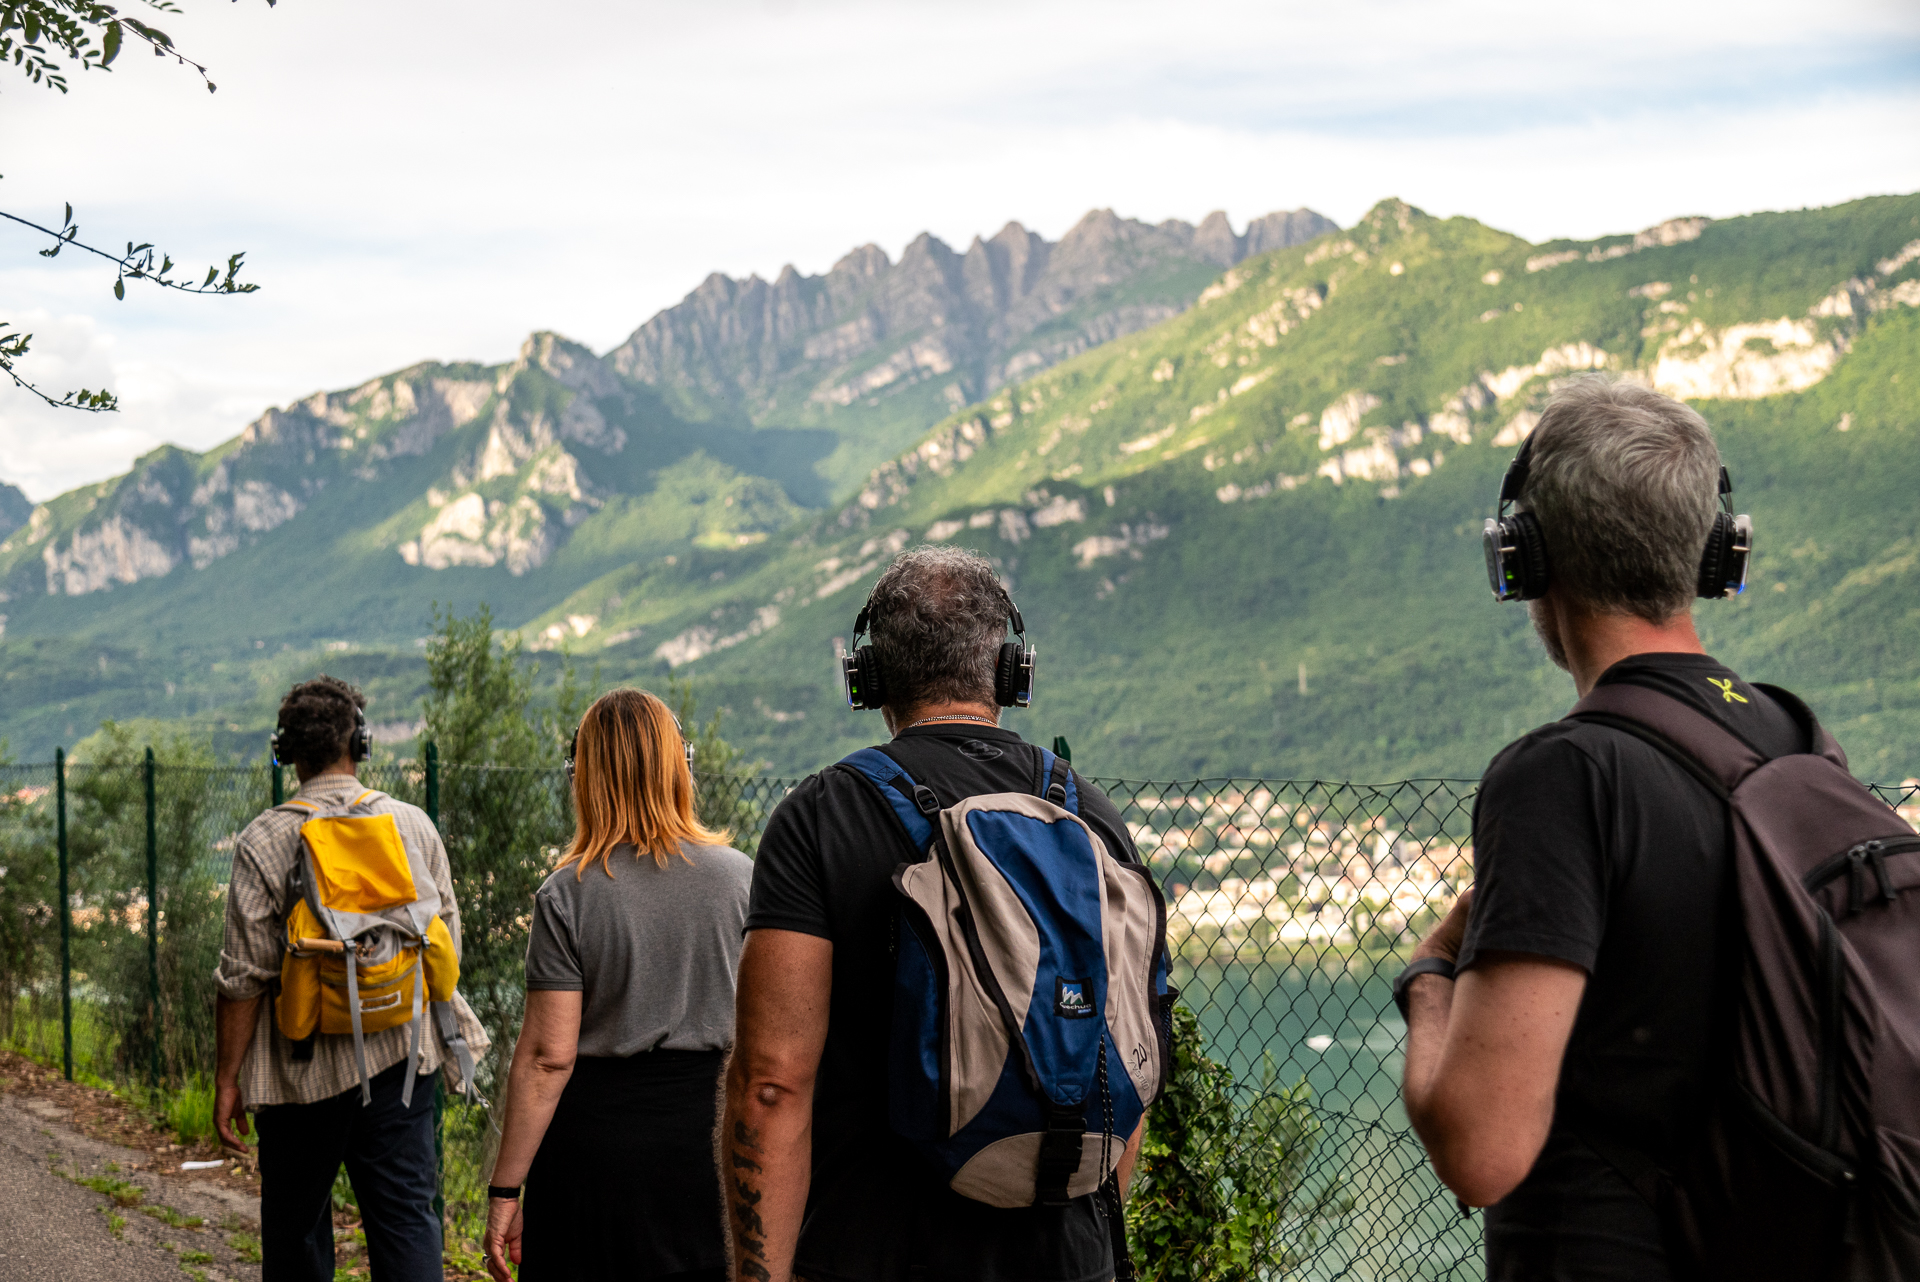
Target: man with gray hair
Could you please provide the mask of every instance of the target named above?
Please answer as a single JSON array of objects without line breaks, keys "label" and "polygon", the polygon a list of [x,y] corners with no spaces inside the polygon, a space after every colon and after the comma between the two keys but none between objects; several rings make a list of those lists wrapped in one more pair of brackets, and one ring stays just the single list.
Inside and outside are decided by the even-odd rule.
[{"label": "man with gray hair", "polygon": [[[759,844],[736,992],[736,1030],[717,1145],[730,1216],[733,1279],[755,1282],[1097,1282],[1115,1274],[1109,1230],[1091,1193],[1055,1206],[996,1207],[964,1196],[889,1126],[887,1067],[894,977],[895,871],[910,850],[900,820],[869,778],[843,763],[804,780],[774,810]],[[1019,615],[987,560],[957,547],[923,546],[901,555],[875,584],[862,617],[871,621],[872,644],[853,663],[854,706],[879,706],[893,739],[881,749],[948,807],[982,794],[1043,791],[1042,751],[998,723],[1024,675],[1000,670],[1009,623]],[[1138,856],[1115,806],[1076,774],[1078,814],[1116,857],[1137,865]],[[1118,1174],[1124,1189],[1139,1142],[1137,1129],[1123,1151]]]},{"label": "man with gray hair", "polygon": [[[1731,860],[1723,800],[1667,753],[1622,726],[1570,717],[1533,731],[1498,753],[1484,775],[1474,811],[1475,884],[1419,946],[1394,991],[1409,1024],[1403,1100],[1437,1172],[1465,1206],[1485,1207],[1489,1280],[1668,1279],[1692,1274],[1686,1228],[1657,1173],[1686,1169],[1704,1130],[1723,1044]],[[1690,614],[1694,596],[1730,596],[1743,587],[1750,526],[1718,508],[1726,477],[1709,426],[1690,407],[1640,386],[1589,375],[1558,389],[1510,470],[1487,541],[1496,597],[1526,600],[1538,637],[1584,700],[1597,686],[1647,686],[1712,718],[1766,758],[1810,751],[1810,728],[1793,712],[1704,653]]]}]

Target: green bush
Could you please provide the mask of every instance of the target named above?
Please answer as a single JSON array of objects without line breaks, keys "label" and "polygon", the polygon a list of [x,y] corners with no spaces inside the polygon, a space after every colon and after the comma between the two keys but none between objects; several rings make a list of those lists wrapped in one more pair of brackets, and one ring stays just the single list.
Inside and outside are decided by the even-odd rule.
[{"label": "green bush", "polygon": [[1128,1233],[1139,1274],[1147,1282],[1237,1282],[1248,1277],[1281,1278],[1296,1269],[1325,1221],[1349,1208],[1337,1180],[1330,1179],[1309,1194],[1306,1173],[1321,1131],[1305,1079],[1276,1090],[1270,1065],[1259,1090],[1240,1100],[1231,1071],[1205,1055],[1196,1016],[1184,1006],[1175,1006],[1173,1022],[1173,1076],[1149,1115],[1126,1213]]}]

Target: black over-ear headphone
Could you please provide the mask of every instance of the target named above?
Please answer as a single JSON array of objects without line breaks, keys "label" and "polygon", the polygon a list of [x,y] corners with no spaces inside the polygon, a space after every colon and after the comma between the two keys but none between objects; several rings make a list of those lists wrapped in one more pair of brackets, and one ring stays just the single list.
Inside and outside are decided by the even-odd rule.
[{"label": "black over-ear headphone", "polygon": [[[577,724],[570,738],[564,762],[565,773],[570,785],[575,775],[575,759],[579,729]],[[669,708],[669,713],[682,740],[687,765],[690,771],[694,765],[695,747],[685,734],[683,726],[676,715]]]},{"label": "black over-ear headphone", "polygon": [[[1036,663],[1036,649],[1025,642],[1023,617],[1007,593],[1001,592],[1007,606],[1009,626],[1017,639],[1004,642],[998,649],[994,670],[994,692],[996,703],[1003,707],[1028,707],[1031,701]],[[874,603],[871,594],[857,616],[850,650],[842,660],[843,679],[849,707],[858,710],[873,710],[884,706],[888,697],[877,658],[871,645],[860,645],[860,637],[868,631]]]},{"label": "black over-ear headphone", "polygon": [[[363,709],[354,704],[355,725],[349,736],[347,746],[348,755],[354,762],[362,762],[371,758],[372,736]],[[283,768],[295,764],[281,756],[283,728],[277,726],[270,738],[270,754],[273,765]]]},{"label": "black over-ear headphone", "polygon": [[[1485,520],[1482,544],[1490,586],[1496,601],[1537,599],[1545,594],[1550,580],[1545,536],[1536,517],[1530,512],[1507,513],[1509,505],[1518,499],[1528,478],[1533,437],[1529,435],[1510,464],[1501,486],[1496,517]],[[1753,544],[1753,529],[1750,515],[1733,513],[1730,496],[1733,489],[1725,466],[1719,472],[1718,492],[1722,511],[1717,513],[1702,553],[1697,586],[1698,597],[1713,599],[1735,597],[1745,591]]]}]

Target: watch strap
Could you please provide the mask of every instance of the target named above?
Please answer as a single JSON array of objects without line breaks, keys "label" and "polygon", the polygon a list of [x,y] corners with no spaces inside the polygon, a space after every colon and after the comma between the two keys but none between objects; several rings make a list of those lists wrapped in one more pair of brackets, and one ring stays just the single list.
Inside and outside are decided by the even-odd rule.
[{"label": "watch strap", "polygon": [[1456,976],[1456,967],[1452,961],[1438,957],[1428,957],[1415,960],[1405,968],[1393,983],[1392,992],[1393,999],[1404,1021],[1408,1015],[1408,987],[1414,979],[1426,974],[1436,974],[1452,981]]}]

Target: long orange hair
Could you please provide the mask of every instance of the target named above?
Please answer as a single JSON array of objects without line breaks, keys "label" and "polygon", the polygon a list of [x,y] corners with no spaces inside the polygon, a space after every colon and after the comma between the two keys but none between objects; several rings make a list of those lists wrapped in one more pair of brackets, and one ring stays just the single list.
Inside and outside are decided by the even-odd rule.
[{"label": "long orange hair", "polygon": [[651,854],[660,868],[667,868],[672,853],[686,857],[680,843],[728,844],[732,834],[707,828],[695,816],[693,786],[682,734],[672,713],[659,698],[638,689],[620,688],[603,695],[588,708],[578,728],[574,746],[572,791],[576,816],[576,830],[559,866],[575,865],[577,880],[596,858],[610,877],[612,849],[623,842],[635,846],[636,855]]}]

